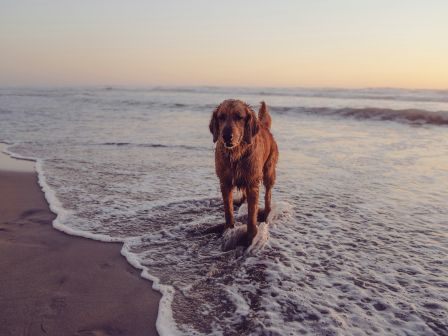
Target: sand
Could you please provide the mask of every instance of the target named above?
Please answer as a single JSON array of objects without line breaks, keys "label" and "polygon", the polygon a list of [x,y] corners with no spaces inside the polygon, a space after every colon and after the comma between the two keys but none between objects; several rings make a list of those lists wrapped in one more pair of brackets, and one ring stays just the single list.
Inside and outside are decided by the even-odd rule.
[{"label": "sand", "polygon": [[120,253],[121,244],[113,243],[104,243],[67,235],[52,228],[51,223],[55,216],[49,209],[43,194],[37,183],[37,174],[31,171],[32,163],[18,160],[13,163],[5,164],[5,155],[1,154],[0,163],[0,335],[130,335],[158,335],[155,326],[160,294],[152,290],[150,282],[139,277],[139,271],[130,266]]}]

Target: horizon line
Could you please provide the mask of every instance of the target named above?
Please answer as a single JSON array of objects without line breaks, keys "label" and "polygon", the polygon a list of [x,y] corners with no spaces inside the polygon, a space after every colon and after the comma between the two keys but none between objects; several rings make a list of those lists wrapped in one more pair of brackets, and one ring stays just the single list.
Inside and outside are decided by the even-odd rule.
[{"label": "horizon line", "polygon": [[0,84],[0,89],[18,89],[25,88],[48,89],[52,89],[59,88],[63,89],[70,88],[93,88],[126,89],[171,88],[241,88],[280,89],[302,89],[325,90],[382,90],[433,91],[448,91],[448,87],[444,88],[405,87],[395,86],[340,86],[296,85],[288,85],[284,86],[276,85],[272,86],[252,85],[233,85],[225,84],[221,85],[211,84],[161,84],[99,84],[74,84]]}]

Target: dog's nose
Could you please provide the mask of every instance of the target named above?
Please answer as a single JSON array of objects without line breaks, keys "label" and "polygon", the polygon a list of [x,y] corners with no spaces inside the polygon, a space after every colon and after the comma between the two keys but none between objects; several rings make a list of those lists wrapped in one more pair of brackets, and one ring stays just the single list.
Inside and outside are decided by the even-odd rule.
[{"label": "dog's nose", "polygon": [[223,130],[223,138],[226,143],[231,143],[233,135],[232,133],[232,129],[229,127],[225,127]]}]

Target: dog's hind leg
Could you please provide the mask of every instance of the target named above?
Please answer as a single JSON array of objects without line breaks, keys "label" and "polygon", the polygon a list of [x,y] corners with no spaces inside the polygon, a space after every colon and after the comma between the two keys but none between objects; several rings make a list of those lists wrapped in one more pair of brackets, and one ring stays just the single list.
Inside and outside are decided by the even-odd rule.
[{"label": "dog's hind leg", "polygon": [[271,210],[272,189],[274,185],[276,177],[275,164],[275,160],[268,159],[264,167],[263,172],[263,183],[265,187],[265,206],[263,210],[258,212],[258,217],[259,222],[266,221],[269,214],[270,214]]},{"label": "dog's hind leg", "polygon": [[270,186],[265,188],[265,205],[264,209],[260,210],[258,214],[258,218],[259,222],[263,222],[266,221],[271,211],[271,204],[272,190],[272,186]]}]

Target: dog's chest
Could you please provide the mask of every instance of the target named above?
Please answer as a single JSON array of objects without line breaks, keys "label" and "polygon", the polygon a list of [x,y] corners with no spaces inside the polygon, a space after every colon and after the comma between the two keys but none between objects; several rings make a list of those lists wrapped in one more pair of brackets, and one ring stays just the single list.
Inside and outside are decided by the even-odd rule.
[{"label": "dog's chest", "polygon": [[246,149],[242,150],[227,151],[222,148],[218,148],[216,152],[216,165],[217,174],[222,181],[225,181],[235,187],[244,188],[255,185],[261,181],[262,177],[262,167],[260,162],[253,156],[253,152]]},{"label": "dog's chest", "polygon": [[230,161],[230,167],[232,178],[232,185],[236,186],[236,187],[240,188],[246,185],[247,183],[247,176],[249,172],[249,170],[247,166],[247,164],[244,160],[240,160],[235,162]]},{"label": "dog's chest", "polygon": [[234,161],[229,160],[230,172],[232,179],[232,185],[238,188],[244,188],[257,183],[261,180],[261,171],[259,172],[256,166],[252,160],[246,157],[242,157],[238,160]]}]

